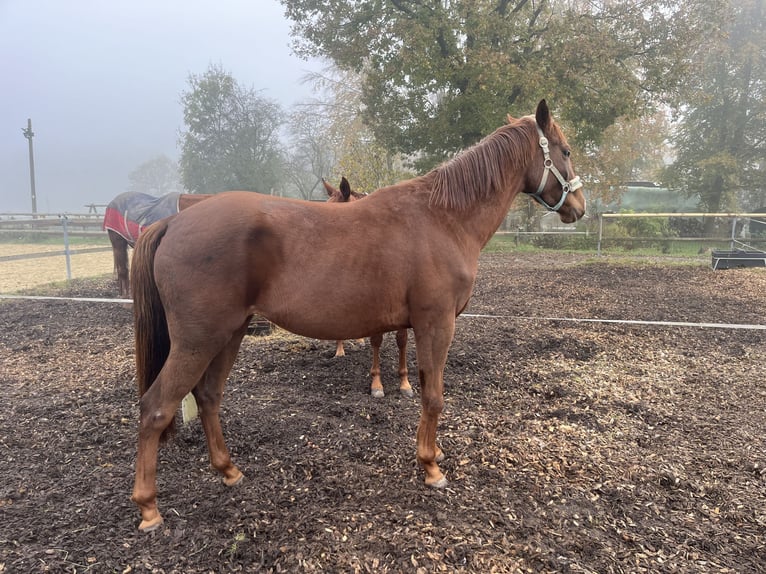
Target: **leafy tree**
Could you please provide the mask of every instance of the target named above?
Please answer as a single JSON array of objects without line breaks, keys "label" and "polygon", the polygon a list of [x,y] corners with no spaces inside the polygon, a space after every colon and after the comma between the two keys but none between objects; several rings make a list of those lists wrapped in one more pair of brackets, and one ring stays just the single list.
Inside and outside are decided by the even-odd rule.
[{"label": "leafy tree", "polygon": [[[738,199],[745,198],[749,204],[742,207],[754,209],[765,204],[766,173],[766,19],[763,0],[739,0],[728,3],[729,15],[725,38],[697,54],[699,70],[685,94],[685,103],[674,139],[677,159],[668,171],[669,182],[689,195],[698,194],[701,198],[701,208],[710,212],[739,210]],[[706,233],[713,233],[714,219],[706,218]]]},{"label": "leafy tree", "polygon": [[357,117],[349,126],[350,130],[343,132],[338,143],[338,160],[333,171],[332,182],[338,181],[344,174],[352,184],[354,191],[368,193],[380,188],[414,176],[411,172],[406,169],[401,158],[398,154],[392,154],[381,145],[376,142],[371,132],[361,121],[361,117]]},{"label": "leafy tree", "polygon": [[258,95],[255,90],[242,88],[230,74],[218,66],[211,65],[203,75],[189,75],[189,90],[182,94],[186,130],[181,137],[182,153],[180,163],[181,176],[184,186],[193,192],[206,193],[237,189],[272,193],[282,185],[283,156],[279,141],[279,130],[284,120],[284,113],[278,104]]},{"label": "leafy tree", "polygon": [[622,116],[603,132],[600,145],[589,154],[578,161],[577,166],[579,172],[589,174],[588,191],[590,199],[599,199],[605,203],[610,203],[618,199],[627,189],[627,183],[631,181],[659,181],[662,177],[665,162],[671,151],[667,141],[670,133],[669,118],[665,112],[659,111],[634,119]]},{"label": "leafy tree", "polygon": [[360,73],[364,118],[378,142],[391,151],[410,155],[419,170],[424,170],[458,150],[467,147],[500,125],[506,114],[528,114],[543,95],[556,104],[560,117],[574,128],[573,137],[579,144],[597,145],[604,130],[621,116],[638,117],[661,97],[672,95],[685,77],[689,63],[688,46],[700,42],[715,24],[717,0],[691,0],[682,3],[633,0],[622,2],[596,2],[579,0],[410,0],[281,0],[294,24],[293,33],[298,54],[326,56],[340,68]]},{"label": "leafy tree", "polygon": [[172,192],[181,192],[183,188],[180,183],[177,164],[163,154],[143,163],[128,175],[129,179],[128,191],[144,193],[152,195],[159,196]]}]

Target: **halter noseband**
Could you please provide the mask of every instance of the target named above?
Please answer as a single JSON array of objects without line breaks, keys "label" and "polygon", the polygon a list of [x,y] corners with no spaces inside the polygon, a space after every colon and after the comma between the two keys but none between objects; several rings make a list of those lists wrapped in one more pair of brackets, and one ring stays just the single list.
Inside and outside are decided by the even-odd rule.
[{"label": "halter noseband", "polygon": [[[539,145],[542,149],[544,156],[544,172],[539,186],[536,192],[530,194],[533,199],[550,211],[558,211],[564,203],[569,193],[577,190],[582,187],[582,183],[578,175],[567,181],[553,163],[551,158],[547,139],[544,135],[540,127],[536,124],[537,131],[539,135]],[[555,205],[551,206],[543,199],[541,194],[545,187],[549,172],[552,172],[561,185],[562,189],[562,194],[560,199]]]}]

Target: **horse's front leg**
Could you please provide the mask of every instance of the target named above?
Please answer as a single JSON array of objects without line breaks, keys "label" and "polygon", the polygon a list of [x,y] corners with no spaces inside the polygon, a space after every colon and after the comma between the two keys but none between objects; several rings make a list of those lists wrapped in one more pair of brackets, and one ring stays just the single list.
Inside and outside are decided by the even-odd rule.
[{"label": "horse's front leg", "polygon": [[244,476],[240,470],[233,464],[224,439],[219,415],[221,402],[226,381],[237,355],[242,340],[247,328],[248,319],[242,329],[233,335],[231,340],[227,345],[213,360],[197,386],[192,390],[200,412],[200,417],[206,437],[211,465],[223,475],[223,481],[225,485],[232,486],[240,482]]},{"label": "horse's front leg", "polygon": [[443,451],[436,445],[436,432],[439,418],[444,406],[443,392],[444,388],[443,373],[448,351],[454,335],[455,324],[454,317],[445,317],[441,324],[432,324],[420,329],[415,326],[416,348],[421,394],[421,416],[417,432],[417,458],[426,473],[425,481],[428,486],[442,488],[448,484],[437,463],[444,458]]}]

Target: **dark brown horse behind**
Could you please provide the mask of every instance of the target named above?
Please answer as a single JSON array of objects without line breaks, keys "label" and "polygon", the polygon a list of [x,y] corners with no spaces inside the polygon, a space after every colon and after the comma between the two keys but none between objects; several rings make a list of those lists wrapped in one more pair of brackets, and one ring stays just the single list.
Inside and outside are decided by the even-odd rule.
[{"label": "dark brown horse behind", "polygon": [[[415,396],[408,378],[407,357],[406,350],[408,338],[408,330],[404,328],[396,331],[396,341],[399,353],[398,370],[400,393],[409,398]],[[381,378],[380,351],[383,340],[383,333],[377,333],[370,336],[370,341],[372,349],[372,364],[370,372],[371,378],[370,392],[373,397],[380,398],[385,396]],[[335,188],[323,179],[322,181],[327,193],[329,203],[345,203],[363,198],[368,196],[353,191],[347,179],[343,176],[339,188]],[[336,342],[336,357],[345,356],[343,339]],[[364,233],[364,229],[356,231]],[[349,234],[355,230],[348,230]]]},{"label": "dark brown horse behind", "polygon": [[206,194],[188,194],[172,193],[159,197],[137,192],[125,192],[115,197],[107,206],[102,229],[107,230],[113,253],[114,269],[118,282],[119,295],[123,298],[129,297],[129,270],[128,247],[133,247],[138,237],[145,228],[163,218],[174,214],[211,196]]},{"label": "dark brown horse behind", "polygon": [[[299,335],[326,340],[352,339],[407,328],[414,331],[422,408],[417,433],[417,459],[424,469],[426,485],[443,488],[447,482],[437,463],[444,456],[436,441],[437,423],[443,408],[443,371],[455,328],[455,319],[468,304],[476,277],[480,251],[500,225],[516,195],[527,192],[569,224],[584,216],[585,199],[571,164],[567,141],[541,100],[535,115],[511,120],[475,146],[424,175],[375,192],[362,201],[331,205],[279,198],[247,192],[225,192],[147,228],[136,245],[131,282],[134,294],[137,377],[141,397],[135,482],[132,497],[141,510],[141,530],[153,530],[163,521],[157,507],[157,458],[160,439],[172,431],[176,411],[187,392],[194,392],[212,463],[230,486],[244,477],[232,461],[224,441],[219,413],[225,383],[252,315],[258,314]],[[345,239],[349,229],[365,230],[351,247]]]}]

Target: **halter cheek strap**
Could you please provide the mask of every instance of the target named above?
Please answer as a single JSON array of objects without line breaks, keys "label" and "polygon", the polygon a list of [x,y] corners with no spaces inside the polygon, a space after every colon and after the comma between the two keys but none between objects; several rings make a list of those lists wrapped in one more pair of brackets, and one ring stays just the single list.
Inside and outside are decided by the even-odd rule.
[{"label": "halter cheek strap", "polygon": [[[542,149],[544,156],[544,172],[540,183],[536,192],[531,194],[532,198],[550,211],[558,211],[564,203],[569,193],[582,187],[582,183],[578,175],[571,180],[567,181],[553,163],[551,158],[547,139],[538,125],[536,125],[539,136],[539,144]],[[549,205],[542,197],[542,193],[546,185],[549,172],[552,172],[561,185],[562,189],[562,194],[560,200],[553,206]]]}]

